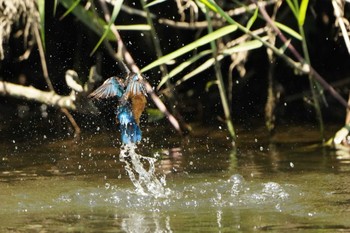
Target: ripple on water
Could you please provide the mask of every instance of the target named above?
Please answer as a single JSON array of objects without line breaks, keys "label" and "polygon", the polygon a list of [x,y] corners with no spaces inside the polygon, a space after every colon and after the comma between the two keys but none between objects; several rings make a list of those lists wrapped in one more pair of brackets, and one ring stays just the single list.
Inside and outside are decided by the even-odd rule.
[{"label": "ripple on water", "polygon": [[162,197],[150,195],[143,195],[131,188],[122,188],[108,184],[104,187],[87,189],[78,189],[69,193],[61,194],[55,201],[63,205],[67,204],[73,206],[85,206],[90,208],[99,207],[107,207],[111,209],[128,209],[129,211],[142,210],[149,211],[164,210],[162,211],[185,209],[189,210],[193,209],[224,208],[262,208],[264,209],[269,208],[273,211],[281,211],[284,204],[287,203],[291,195],[290,191],[292,188],[287,185],[282,185],[274,182],[258,183],[247,182],[241,175],[235,174],[227,180],[219,180],[208,182],[200,182],[196,184],[182,184],[174,185],[167,195]]}]

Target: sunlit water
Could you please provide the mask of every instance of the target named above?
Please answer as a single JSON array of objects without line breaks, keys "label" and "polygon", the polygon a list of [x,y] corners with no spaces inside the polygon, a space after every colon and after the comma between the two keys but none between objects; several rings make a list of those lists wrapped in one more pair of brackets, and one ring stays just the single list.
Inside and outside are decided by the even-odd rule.
[{"label": "sunlit water", "polygon": [[[225,143],[226,138],[221,139],[213,135],[195,138],[180,149],[162,148],[156,145],[142,151],[133,146],[122,148],[120,152],[113,148],[104,136],[94,135],[74,147],[67,141],[50,143],[21,150],[26,144],[9,142],[6,146],[2,145],[0,169],[0,232],[250,232],[254,231],[285,232],[295,231],[308,232],[350,232],[350,184],[349,180],[350,166],[347,160],[338,160],[333,152],[314,147],[308,147],[313,143],[281,142],[271,144],[263,140],[263,137],[241,133],[241,146],[237,157],[233,157],[229,147]],[[313,131],[304,138],[311,138]]]}]

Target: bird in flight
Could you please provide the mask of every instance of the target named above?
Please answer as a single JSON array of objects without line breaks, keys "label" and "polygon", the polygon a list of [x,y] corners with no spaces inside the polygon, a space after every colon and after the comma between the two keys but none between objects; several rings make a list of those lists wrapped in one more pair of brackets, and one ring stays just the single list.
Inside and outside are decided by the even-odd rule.
[{"label": "bird in flight", "polygon": [[121,135],[121,140],[123,144],[127,144],[140,142],[142,138],[142,133],[139,125],[141,115],[145,108],[147,102],[146,97],[147,95],[144,83],[143,82],[143,77],[136,73],[128,72],[127,78],[125,80],[115,76],[109,78],[100,86],[87,97],[98,100],[114,98],[118,99],[118,106],[114,109],[116,116],[117,123],[119,123],[119,128]]}]

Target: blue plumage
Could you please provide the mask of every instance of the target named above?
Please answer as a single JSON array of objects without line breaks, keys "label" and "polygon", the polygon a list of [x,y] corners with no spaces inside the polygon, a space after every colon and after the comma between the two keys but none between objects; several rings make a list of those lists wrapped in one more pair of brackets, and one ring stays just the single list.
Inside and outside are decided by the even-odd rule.
[{"label": "blue plumage", "polygon": [[112,97],[116,97],[119,99],[123,96],[125,87],[122,79],[121,79],[117,77],[111,77],[108,79],[99,87],[93,92],[89,95],[90,98],[101,99],[109,98]]},{"label": "blue plumage", "polygon": [[139,123],[139,118],[143,110],[146,103],[145,97],[146,95],[146,91],[144,85],[138,76],[138,74],[130,73],[125,81],[117,77],[112,77],[108,79],[99,87],[93,92],[88,97],[96,99],[116,98],[120,101],[115,111],[116,117],[119,124],[119,129],[121,133],[121,140],[123,144],[127,144],[140,142],[142,138],[142,133],[138,123]]},{"label": "blue plumage", "polygon": [[132,113],[130,105],[126,105],[118,106],[117,109],[116,114],[120,125],[121,137],[122,142],[125,144],[140,142],[142,137],[142,133],[139,126],[136,122]]}]

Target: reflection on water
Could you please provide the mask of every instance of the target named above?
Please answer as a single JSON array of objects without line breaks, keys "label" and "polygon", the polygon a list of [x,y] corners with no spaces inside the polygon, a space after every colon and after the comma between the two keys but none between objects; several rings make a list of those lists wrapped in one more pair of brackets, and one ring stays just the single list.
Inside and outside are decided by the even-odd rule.
[{"label": "reflection on water", "polygon": [[119,150],[110,144],[105,135],[86,136],[80,144],[71,144],[67,141],[50,142],[39,146],[28,146],[18,143],[0,143],[0,232],[249,232],[259,230],[277,232],[293,231],[321,232],[350,231],[350,204],[349,200],[350,190],[349,174],[350,168],[347,161],[337,159],[333,152],[311,146],[313,131],[309,135],[304,129],[304,136],[290,142],[281,137],[272,144],[260,134],[255,135],[240,133],[240,146],[238,156],[233,158],[226,138],[215,134],[196,135],[180,146],[177,137],[169,137],[165,143],[149,138],[156,143],[138,148],[130,146]]}]

